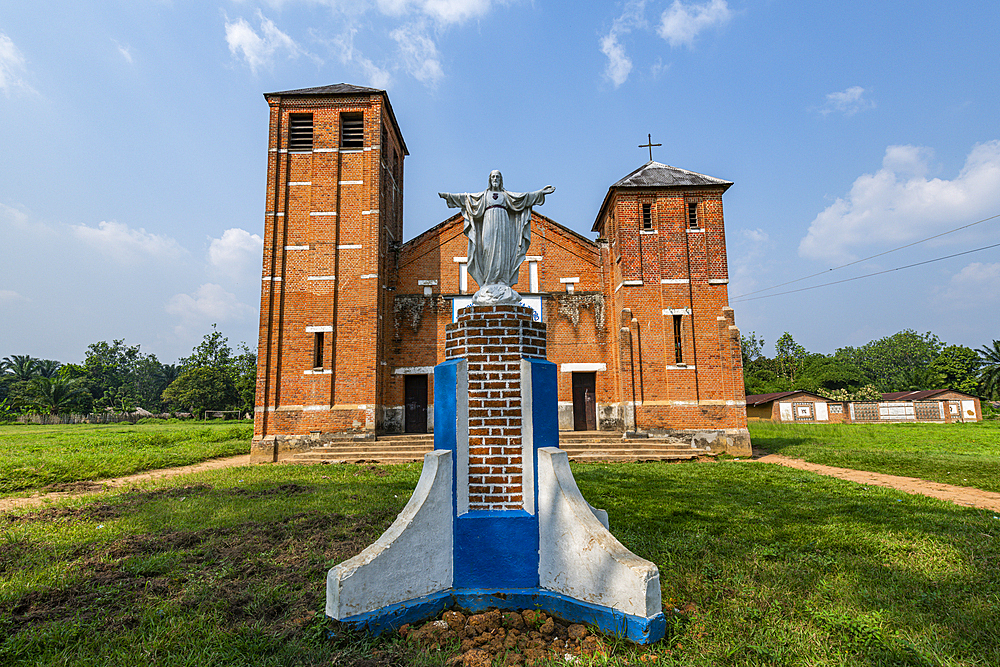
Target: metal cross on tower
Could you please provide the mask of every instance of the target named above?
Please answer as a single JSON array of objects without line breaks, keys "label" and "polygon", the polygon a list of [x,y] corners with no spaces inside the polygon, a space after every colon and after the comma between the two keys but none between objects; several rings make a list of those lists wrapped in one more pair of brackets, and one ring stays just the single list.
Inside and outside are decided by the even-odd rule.
[{"label": "metal cross on tower", "polygon": [[652,147],[663,146],[660,143],[654,144],[651,141],[651,134],[647,134],[648,142],[646,145],[639,145],[640,148],[645,147],[649,148],[650,161],[653,161],[652,154]]}]

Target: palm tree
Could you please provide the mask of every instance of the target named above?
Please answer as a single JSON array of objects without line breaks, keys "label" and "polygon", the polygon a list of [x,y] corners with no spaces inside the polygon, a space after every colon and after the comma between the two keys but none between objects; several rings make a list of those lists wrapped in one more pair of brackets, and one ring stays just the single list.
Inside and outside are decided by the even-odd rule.
[{"label": "palm tree", "polygon": [[59,361],[46,359],[44,360],[36,360],[35,372],[39,376],[47,378],[54,378],[58,370],[62,365]]},{"label": "palm tree", "polygon": [[49,410],[50,414],[55,415],[67,408],[74,397],[86,391],[79,379],[71,379],[57,376],[53,378],[43,377],[37,377],[32,380],[32,386],[38,402]]},{"label": "palm tree", "polygon": [[17,380],[24,381],[28,381],[37,375],[37,367],[39,360],[27,355],[11,355],[10,357],[6,357],[0,362],[0,366],[5,374],[13,375]]},{"label": "palm tree", "polygon": [[982,384],[984,395],[987,397],[995,397],[1000,395],[1000,341],[994,339],[991,346],[987,346],[975,351],[979,354],[981,361],[981,365],[979,373]]}]

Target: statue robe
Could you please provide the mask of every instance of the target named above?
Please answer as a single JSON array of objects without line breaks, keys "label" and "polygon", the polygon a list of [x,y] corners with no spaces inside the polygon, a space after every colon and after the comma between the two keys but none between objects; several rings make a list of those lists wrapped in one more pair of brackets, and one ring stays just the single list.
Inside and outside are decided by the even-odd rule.
[{"label": "statue robe", "polygon": [[464,220],[463,231],[468,238],[468,272],[481,288],[490,285],[500,284],[511,287],[517,283],[518,270],[526,255],[530,244],[530,218],[532,206],[544,204],[545,194],[541,191],[522,193],[489,190],[479,193],[443,194],[448,207],[461,208]]}]

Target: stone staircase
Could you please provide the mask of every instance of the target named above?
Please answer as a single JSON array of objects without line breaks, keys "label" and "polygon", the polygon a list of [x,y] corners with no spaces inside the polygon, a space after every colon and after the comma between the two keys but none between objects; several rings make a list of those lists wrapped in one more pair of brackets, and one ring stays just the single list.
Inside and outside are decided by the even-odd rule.
[{"label": "stone staircase", "polygon": [[[595,431],[560,431],[560,448],[566,451],[571,460],[583,462],[681,460],[687,460],[715,454],[706,450],[692,447],[691,443],[673,438],[624,438],[621,432]],[[301,464],[366,463],[392,464],[423,460],[424,454],[433,449],[433,434],[390,434],[379,436],[374,440],[335,440],[323,446],[296,454],[283,462]]]}]

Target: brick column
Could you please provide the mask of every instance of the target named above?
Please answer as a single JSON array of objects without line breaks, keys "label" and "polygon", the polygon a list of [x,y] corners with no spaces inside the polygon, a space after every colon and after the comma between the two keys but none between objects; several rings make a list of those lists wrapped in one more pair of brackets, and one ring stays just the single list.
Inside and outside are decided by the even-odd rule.
[{"label": "brick column", "polygon": [[446,359],[466,358],[468,368],[468,480],[457,480],[458,484],[468,483],[469,510],[514,510],[523,508],[523,464],[522,358],[546,358],[546,332],[544,323],[534,321],[532,309],[518,305],[494,306],[470,306],[459,310],[456,322],[446,326]]}]

